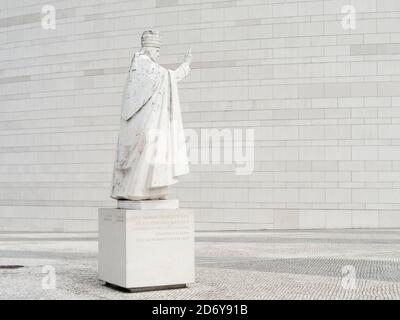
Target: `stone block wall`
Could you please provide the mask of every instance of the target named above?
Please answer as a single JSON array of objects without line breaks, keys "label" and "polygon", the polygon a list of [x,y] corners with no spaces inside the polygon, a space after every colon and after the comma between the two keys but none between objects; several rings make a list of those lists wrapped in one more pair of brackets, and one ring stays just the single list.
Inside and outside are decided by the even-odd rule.
[{"label": "stone block wall", "polygon": [[[192,47],[194,59],[191,77],[180,83],[184,128],[198,132],[202,129],[254,129],[254,172],[249,175],[235,175],[235,164],[191,164],[192,174],[183,177],[171,194],[181,199],[181,206],[195,210],[198,230],[208,230],[389,227],[400,227],[400,0],[147,0],[61,0],[57,1],[27,0],[22,1],[0,0],[0,230],[92,231],[97,229],[97,208],[116,205],[109,197],[111,176],[118,130],[122,88],[132,55],[138,49],[141,32],[150,27],[158,29],[164,39],[160,63],[171,68],[178,66],[188,47]],[[42,10],[48,4],[56,9],[56,29],[48,29]]]}]

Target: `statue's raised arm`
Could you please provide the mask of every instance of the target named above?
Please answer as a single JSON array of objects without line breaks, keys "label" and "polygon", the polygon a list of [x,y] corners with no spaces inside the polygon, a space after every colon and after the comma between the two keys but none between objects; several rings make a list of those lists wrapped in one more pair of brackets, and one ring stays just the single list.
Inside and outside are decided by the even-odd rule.
[{"label": "statue's raised arm", "polygon": [[191,70],[190,65],[192,61],[192,57],[191,48],[189,48],[186,53],[184,58],[184,62],[175,70],[173,71],[176,81],[178,82],[182,80],[187,77],[190,73]]}]

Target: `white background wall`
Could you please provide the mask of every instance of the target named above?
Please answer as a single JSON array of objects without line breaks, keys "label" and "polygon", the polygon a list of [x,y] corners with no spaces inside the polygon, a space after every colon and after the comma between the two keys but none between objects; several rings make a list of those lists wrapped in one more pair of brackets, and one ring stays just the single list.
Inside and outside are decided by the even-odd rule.
[{"label": "white background wall", "polygon": [[[150,26],[159,29],[163,39],[161,64],[172,68],[178,65],[188,47],[192,46],[194,57],[192,75],[179,85],[185,128],[253,128],[255,132],[255,172],[250,176],[237,176],[230,165],[191,165],[192,173],[182,178],[174,193],[181,201],[181,206],[195,209],[198,229],[400,227],[400,1],[396,0],[244,0],[230,1],[208,0],[70,0],[56,1],[28,0],[22,1],[0,0],[0,230],[97,230],[97,207],[115,205],[109,198],[111,175],[119,123],[121,92],[132,54],[138,48],[142,31]],[[56,30],[42,30],[40,12],[46,3],[56,7],[57,21]],[[345,30],[342,26],[342,5],[353,4],[357,11],[356,30]]]}]

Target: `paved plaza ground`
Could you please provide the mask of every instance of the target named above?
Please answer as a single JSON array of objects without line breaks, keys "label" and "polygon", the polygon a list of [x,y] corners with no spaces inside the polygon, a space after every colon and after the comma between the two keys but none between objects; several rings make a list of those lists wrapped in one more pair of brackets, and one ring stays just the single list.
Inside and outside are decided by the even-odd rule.
[{"label": "paved plaza ground", "polygon": [[[183,289],[138,293],[124,293],[103,285],[97,278],[97,233],[0,233],[0,299],[400,299],[400,230],[393,229],[383,230],[273,231],[245,232],[196,232],[196,282]],[[9,265],[19,265],[24,267],[9,270]],[[51,277],[55,271],[55,290]]]}]

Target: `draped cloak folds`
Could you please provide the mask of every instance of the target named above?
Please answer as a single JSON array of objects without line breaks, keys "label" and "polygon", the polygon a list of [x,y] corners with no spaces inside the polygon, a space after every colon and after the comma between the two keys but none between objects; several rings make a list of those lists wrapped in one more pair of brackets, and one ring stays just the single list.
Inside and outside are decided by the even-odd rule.
[{"label": "draped cloak folds", "polygon": [[115,199],[141,200],[165,197],[168,193],[168,186],[177,183],[176,177],[189,173],[189,167],[178,92],[177,83],[188,75],[190,71],[189,64],[184,62],[175,70],[169,70],[152,61],[148,56],[139,51],[134,55],[124,89],[121,107],[121,119],[113,178],[111,197]]}]

